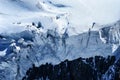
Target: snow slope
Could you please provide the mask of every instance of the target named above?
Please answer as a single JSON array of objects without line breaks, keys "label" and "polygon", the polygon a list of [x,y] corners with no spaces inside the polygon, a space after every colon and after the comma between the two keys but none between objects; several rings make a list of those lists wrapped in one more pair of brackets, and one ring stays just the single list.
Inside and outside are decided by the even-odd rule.
[{"label": "snow slope", "polygon": [[[1,67],[0,69],[3,73],[4,71],[5,79],[4,77],[3,79],[1,74],[0,77],[3,80],[8,80],[6,79],[13,80],[21,80],[21,79],[25,74],[28,69],[34,64],[37,66],[39,66],[42,64],[48,63],[57,64],[66,59],[72,60],[81,57],[89,57],[99,55],[103,56],[112,55],[112,49],[111,45],[107,44],[105,44],[101,41],[99,37],[99,33],[95,31],[96,32],[92,31],[89,33],[85,33],[78,35],[74,36],[70,36],[66,35],[69,34],[66,32],[63,34],[62,35],[56,32],[58,31],[54,30],[50,30],[50,29],[46,32],[44,33],[39,29],[34,26],[29,26],[27,30],[24,31],[19,33],[5,34],[1,34],[1,40],[0,45],[2,45],[6,44],[6,46],[1,51],[2,54],[2,52],[4,53],[5,51],[5,55],[1,54],[0,61],[0,65]],[[10,73],[10,75],[6,75],[9,73]],[[12,65],[14,66],[11,66]],[[20,75],[17,75],[18,74]]]},{"label": "snow slope", "polygon": [[[62,17],[66,18],[68,21],[69,19],[69,26],[75,28],[75,31],[71,33],[73,34],[84,32],[88,30],[92,25],[93,22],[95,22],[99,24],[106,24],[114,22],[118,20],[119,18],[119,16],[120,10],[118,9],[120,1],[118,0],[111,0],[107,1],[101,0],[102,1],[92,0],[93,1],[85,0],[84,1],[80,0],[75,1],[73,0],[63,0],[65,1],[57,0],[58,1],[54,0],[0,0],[0,23],[1,21],[0,26],[2,29],[0,29],[0,33],[3,30],[3,32],[9,29],[7,25],[11,25],[13,23],[22,22],[22,23],[26,23],[30,22],[30,23],[37,19],[37,21],[39,21],[39,17],[42,16],[44,16],[44,14],[47,14],[47,17],[53,18],[57,16],[57,15],[61,15],[65,14],[66,15]],[[67,24],[63,23],[63,19],[62,19],[56,23],[58,24],[56,25],[60,25],[65,27],[66,25]],[[96,30],[96,29],[98,30],[100,26],[96,26],[94,29]],[[11,32],[13,30],[14,32],[14,26],[13,28],[11,26]],[[66,17],[67,15],[67,18]],[[12,25],[13,26],[15,25]]]},{"label": "snow slope", "polygon": [[[17,29],[15,28],[19,28],[20,29],[15,32],[19,31],[19,32],[25,28],[22,26],[25,26],[29,24],[29,26],[32,22],[36,22],[37,23],[38,21],[42,21],[43,26],[47,28],[49,24],[49,27],[54,26],[52,27],[56,26],[56,22],[53,21],[55,20],[54,17],[55,19],[57,15],[62,14],[62,15],[66,13],[60,12],[58,12],[58,10],[54,8],[52,8],[52,10],[50,6],[47,6],[47,4],[43,4],[43,2],[41,1],[38,2],[33,0],[34,1],[30,1],[24,0],[26,1],[16,0],[5,0],[7,1],[1,0],[0,13],[1,13],[0,16],[0,27],[1,27],[0,31],[1,33],[4,32],[8,31],[13,32]],[[64,20],[66,19],[61,19]],[[44,23],[46,22],[47,24]],[[64,24],[65,26],[65,21]],[[49,9],[50,8],[50,11]],[[20,24],[22,25],[19,25]]]},{"label": "snow slope", "polygon": [[[28,69],[34,64],[37,66],[47,63],[57,64],[66,59],[72,60],[81,57],[87,58],[93,56],[99,55],[105,57],[109,55],[114,55],[113,53],[117,54],[119,47],[119,31],[120,23],[119,21],[113,24],[107,25],[102,25],[103,24],[110,23],[115,21],[120,18],[118,16],[119,11],[118,8],[119,1],[115,0],[105,1],[107,3],[103,4],[101,3],[105,2],[102,0],[97,2],[96,0],[89,1],[87,0],[82,1],[78,0],[77,1],[71,0],[72,1],[67,0],[63,1],[59,0],[58,1],[54,0],[0,0],[0,56],[0,67],[1,73],[0,78],[3,80],[20,80],[25,74]],[[92,23],[96,21],[96,25],[95,23],[92,29]],[[4,73],[5,77],[1,74]],[[109,14],[108,15],[109,12],[114,12]],[[113,5],[112,7],[111,9],[111,5]],[[99,24],[100,22],[101,24],[100,26]]]},{"label": "snow slope", "polygon": [[[88,30],[90,31],[77,35],[70,36],[66,28],[65,32],[62,34],[58,33],[57,30],[58,29],[49,29],[45,32],[43,32],[45,29],[41,27],[42,28],[37,28],[37,26],[29,26],[31,25],[27,26],[25,31],[20,32],[16,33],[6,33],[1,34],[1,41],[0,45],[2,45],[6,43],[6,46],[0,51],[3,52],[6,50],[6,54],[0,57],[1,61],[1,64],[0,64],[2,67],[0,68],[6,75],[5,80],[7,79],[14,80],[21,80],[21,79],[25,74],[28,69],[33,65],[31,64],[35,64],[35,66],[39,66],[42,64],[48,63],[57,64],[67,59],[69,60],[73,60],[80,57],[87,58],[93,56],[102,56],[106,57],[109,55],[114,55],[112,49],[112,44],[107,44],[103,43],[101,39],[98,31],[94,31]],[[6,67],[11,71],[5,71]],[[15,65],[13,66],[11,68],[11,65]],[[9,73],[12,75],[7,75]],[[3,77],[2,79],[4,80]],[[24,65],[25,64],[27,65]],[[20,75],[17,75],[18,74]]]}]

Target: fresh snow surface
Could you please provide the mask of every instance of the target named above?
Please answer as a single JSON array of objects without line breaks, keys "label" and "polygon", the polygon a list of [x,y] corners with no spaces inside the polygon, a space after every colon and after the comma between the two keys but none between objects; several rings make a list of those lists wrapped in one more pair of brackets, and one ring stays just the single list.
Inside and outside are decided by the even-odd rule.
[{"label": "fresh snow surface", "polygon": [[[63,27],[67,27],[68,26],[72,28],[71,34],[74,35],[78,33],[81,33],[86,31],[91,27],[93,22],[95,22],[99,24],[106,24],[114,22],[118,20],[119,18],[120,9],[118,9],[120,1],[118,0],[99,0],[101,1],[95,0],[75,0],[77,1],[71,0],[63,0],[65,1],[59,0],[0,0],[0,32],[11,32],[16,30],[16,26],[18,28],[16,32],[19,31],[23,30],[23,26],[26,24],[30,24],[32,22],[36,22],[40,21],[39,18],[42,17],[52,18],[53,21],[52,26],[55,27],[59,27],[60,32],[61,31]],[[18,23],[20,22],[24,25],[22,26],[18,25],[13,25],[13,23]],[[96,26],[94,27],[95,31],[96,29],[98,30],[100,26]],[[60,19],[58,20],[54,19],[57,17],[55,16],[60,16]],[[69,22],[71,24],[67,25],[65,21]],[[52,23],[49,21],[49,22],[50,23],[46,22],[47,24]],[[9,26],[10,25],[12,26]],[[58,26],[55,26],[56,25]]]},{"label": "fresh snow surface", "polygon": [[[2,80],[21,80],[21,79],[25,74],[28,69],[34,64],[39,67],[42,64],[48,63],[57,64],[67,59],[72,60],[81,57],[87,58],[93,56],[99,55],[105,57],[109,55],[117,55],[119,51],[120,45],[120,33],[119,29],[120,25],[120,21],[113,23],[119,19],[120,8],[119,10],[120,4],[119,6],[120,1],[118,0],[99,0],[101,1],[95,0],[60,0],[0,0],[0,71],[1,69],[0,78]],[[38,26],[39,21],[41,24],[41,26]],[[94,21],[96,24],[92,27]],[[31,25],[33,21],[35,25]],[[102,25],[104,24],[110,24],[108,25]],[[2,76],[4,75],[5,77]]]},{"label": "fresh snow surface", "polygon": [[[1,39],[0,46],[4,46],[0,50],[1,55],[8,56],[12,51],[11,51],[11,47],[16,49],[13,52],[17,53],[22,52],[21,51],[27,55],[28,51],[32,52],[37,51],[36,53],[40,53],[35,56],[43,56],[43,54],[45,58],[43,58],[43,63],[50,61],[56,61],[60,62],[61,60],[70,59],[70,60],[75,59],[79,57],[89,57],[97,55],[108,56],[106,55],[111,55],[116,51],[119,46],[120,45],[116,43],[119,41],[119,34],[118,36],[119,30],[113,34],[111,29],[111,31],[105,31],[103,30],[104,26],[106,30],[106,26],[109,28],[107,29],[112,28],[108,25],[101,25],[104,24],[111,23],[119,19],[118,16],[119,11],[118,7],[119,2],[118,0],[114,0],[104,1],[102,0],[97,2],[96,0],[89,1],[87,0],[81,1],[83,0],[76,0],[78,1],[70,0],[72,1],[66,0],[63,1],[59,0],[8,0],[0,0],[0,33],[4,38],[5,39]],[[34,45],[33,51],[30,51],[32,50],[27,48],[24,46],[32,45],[30,44]],[[37,28],[39,21],[41,24],[42,28]],[[23,40],[22,44],[23,46],[22,47],[17,44]],[[92,29],[92,24],[93,22],[97,22],[96,23]],[[14,41],[15,46],[10,46]],[[115,27],[113,24],[109,24],[113,27]],[[34,22],[35,26],[32,25],[32,22]],[[109,33],[111,34],[104,34],[105,32]],[[48,38],[48,33],[50,36],[50,38]],[[55,53],[55,55],[53,54],[48,54],[51,53]],[[43,50],[39,51],[39,48]],[[50,55],[54,55],[54,59],[52,56]],[[112,31],[114,32],[116,28]],[[100,30],[98,34],[98,32],[99,28]],[[45,51],[48,49],[48,52]],[[2,53],[5,52],[6,50],[6,53]],[[101,14],[100,16],[98,15]],[[65,36],[68,35],[67,37]],[[109,41],[106,40],[108,39]],[[108,44],[106,43],[109,42]],[[42,64],[42,59],[41,62]]]}]

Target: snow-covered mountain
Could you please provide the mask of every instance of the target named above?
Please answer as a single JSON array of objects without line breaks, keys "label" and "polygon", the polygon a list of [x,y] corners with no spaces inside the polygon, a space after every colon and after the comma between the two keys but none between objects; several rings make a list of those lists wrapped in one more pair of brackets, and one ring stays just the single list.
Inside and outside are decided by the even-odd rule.
[{"label": "snow-covered mountain", "polygon": [[[84,32],[88,30],[92,25],[93,22],[95,22],[99,24],[106,24],[114,22],[118,20],[119,20],[119,14],[120,10],[118,9],[119,5],[119,0],[111,0],[107,1],[103,0],[99,1],[95,0],[90,1],[88,0],[83,0],[85,1],[80,0],[74,1],[75,0],[68,1],[70,0],[63,0],[65,1],[57,0],[58,1],[54,0],[0,0],[0,28],[1,26],[0,32],[8,31],[13,32],[16,30],[16,25],[11,24],[13,23],[17,23],[21,22],[24,27],[26,24],[30,24],[32,22],[38,22],[42,16],[43,17],[52,18],[52,20],[60,26],[60,28],[64,26],[65,28],[66,26],[66,25],[63,18],[66,18],[66,16],[68,21],[69,19],[69,26],[73,28],[75,28],[75,32],[72,34]],[[23,31],[23,27],[17,25],[19,29],[18,31],[22,29]],[[98,27],[94,27],[95,30],[100,28],[100,26],[96,26]],[[56,21],[56,16],[60,16],[59,20],[57,19]],[[8,30],[8,27],[11,27],[9,28]],[[10,30],[9,30],[10,28],[12,29]],[[47,27],[49,26],[44,26]],[[7,27],[4,27],[5,26]]]},{"label": "snow-covered mountain", "polygon": [[[99,13],[99,14],[103,14],[106,13],[106,14],[98,17],[98,13],[98,9],[102,6],[98,6],[98,8],[93,8],[93,12],[91,12],[92,7],[97,7],[97,3],[96,0],[93,0],[90,2],[86,0],[84,1],[77,0],[79,1],[70,0],[72,1],[67,0],[63,1],[59,0],[58,1],[54,0],[0,0],[0,79],[3,80],[22,80],[22,78],[27,76],[26,73],[32,66],[39,67],[43,64],[50,63],[53,65],[58,65],[63,61],[67,59],[71,62],[73,60],[81,57],[82,58],[84,63],[89,64],[84,61],[85,60],[90,57],[101,56],[105,57],[105,62],[110,61],[106,59],[108,55],[111,56],[115,56],[115,60],[114,61],[111,65],[107,66],[107,70],[104,71],[104,74],[100,74],[100,78],[98,80],[102,77],[103,80],[111,79],[113,78],[107,78],[110,77],[105,75],[109,75],[109,71],[113,68],[116,63],[119,63],[120,56],[119,52],[120,44],[120,21],[116,21],[119,19],[117,13],[119,13],[119,10],[117,10],[118,6],[118,0],[114,0],[114,3],[116,3],[116,5],[112,7],[114,11],[109,15],[104,11],[107,11],[105,10],[112,5],[109,4],[113,3],[113,0],[111,0],[107,3],[102,5],[106,8],[102,10]],[[89,3],[90,8],[89,8],[85,5]],[[94,58],[92,62],[96,65],[97,63],[98,62],[94,63]],[[114,17],[108,18],[107,18],[108,16],[112,16]],[[100,1],[99,3],[101,4],[104,2]],[[92,5],[93,3],[94,1],[96,4]],[[75,63],[77,63],[76,60]],[[112,24],[107,24],[110,23]],[[104,20],[103,19],[104,16]]]},{"label": "snow-covered mountain", "polygon": [[[109,29],[105,29],[107,28],[111,28],[109,26],[104,28],[100,29],[100,33],[99,31],[93,31],[89,30],[88,32],[77,35],[69,36],[68,32],[67,34],[67,28],[64,33],[65,34],[59,34],[56,29],[49,29],[45,32],[41,32],[45,30],[40,25],[40,28],[36,28],[39,26],[27,26],[26,30],[18,33],[5,34],[1,34],[0,44],[1,46],[1,68],[0,68],[3,73],[4,71],[4,74],[2,75],[1,73],[1,76],[5,76],[5,79],[14,79],[16,80],[16,78],[19,80],[24,76],[26,72],[32,65],[33,64],[35,64],[35,66],[39,66],[42,64],[48,63],[57,64],[67,59],[70,60],[72,60],[82,57],[86,58],[96,56],[102,56],[106,57],[109,55],[113,56],[113,55],[118,57],[119,60],[120,56],[119,58],[119,53],[116,52],[117,48],[114,50],[113,51],[114,46],[116,46],[120,44],[114,41],[116,41],[120,40],[119,39],[114,37],[120,34],[119,33],[114,35],[114,33],[112,33],[112,37],[109,31],[104,31]],[[110,25],[115,29],[115,28],[119,29],[117,27],[113,25],[114,26]],[[11,75],[4,75],[8,73],[12,74]],[[102,42],[102,40],[105,41],[106,39],[106,43]],[[114,38],[117,40],[113,41],[115,42],[112,42]],[[109,36],[109,40],[107,37]],[[8,69],[6,72],[6,68]],[[119,22],[116,23],[119,24]],[[109,42],[107,41],[108,39],[109,41]]]}]

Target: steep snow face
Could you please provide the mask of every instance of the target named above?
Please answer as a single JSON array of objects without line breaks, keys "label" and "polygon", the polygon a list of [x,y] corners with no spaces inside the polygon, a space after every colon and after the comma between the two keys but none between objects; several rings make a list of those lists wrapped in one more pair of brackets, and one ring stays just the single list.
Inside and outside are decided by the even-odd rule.
[{"label": "steep snow face", "polygon": [[113,46],[113,52],[117,50],[117,49],[120,45],[120,21],[117,21],[117,22],[111,25],[107,25],[103,27],[105,28],[100,29],[100,34],[101,40],[105,43],[112,44]]},{"label": "steep snow face", "polygon": [[[9,79],[12,80],[21,80],[21,78],[25,75],[27,70],[33,65],[31,64],[35,64],[35,66],[39,66],[42,64],[48,63],[57,64],[66,59],[71,60],[81,57],[87,58],[93,56],[99,55],[101,56],[105,56],[112,55],[112,48],[110,44],[105,44],[101,41],[99,37],[99,33],[97,31],[93,31],[89,30],[88,32],[77,35],[71,36],[69,36],[67,28],[63,34],[58,33],[56,28],[54,29],[49,29],[45,32],[41,32],[45,30],[42,27],[38,28],[37,27],[39,26],[30,26],[26,28],[26,30],[18,33],[6,34],[0,34],[1,38],[0,40],[4,42],[1,42],[0,45],[6,44],[6,45],[1,51],[1,52],[5,52],[3,56],[0,57],[0,59],[1,64],[0,70],[5,73],[2,75],[0,75],[2,79],[3,80]],[[1,76],[5,75],[5,77],[4,78]],[[6,75],[9,73],[10,73],[10,75]],[[12,66],[13,65],[15,66]]]}]

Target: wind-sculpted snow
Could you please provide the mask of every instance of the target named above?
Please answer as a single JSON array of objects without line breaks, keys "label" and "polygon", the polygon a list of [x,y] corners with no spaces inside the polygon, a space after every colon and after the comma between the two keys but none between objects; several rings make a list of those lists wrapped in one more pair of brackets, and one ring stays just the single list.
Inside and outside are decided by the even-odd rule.
[{"label": "wind-sculpted snow", "polygon": [[[113,0],[107,1],[103,0],[99,1],[95,0],[91,1],[87,0],[81,1],[83,0],[76,0],[78,1],[70,0],[72,1],[66,0],[63,1],[59,0],[22,0],[0,0],[0,33],[3,32],[5,32],[9,30],[12,31],[16,31],[15,29],[19,26],[10,25],[13,23],[18,23],[20,22],[24,24],[29,23],[36,22],[38,22],[40,18],[44,16],[52,18],[54,18],[58,15],[63,14],[67,14],[66,16],[62,16],[63,18],[67,18],[70,24],[69,26],[74,28],[76,32],[72,32],[73,34],[80,33],[87,31],[91,26],[92,23],[95,22],[101,24],[107,24],[115,21],[119,19],[119,14],[120,10],[118,9],[119,5],[120,7],[119,2],[120,4],[119,0]],[[66,19],[62,19],[59,21],[60,20],[56,20],[57,24],[51,25],[54,26],[59,25],[60,28],[62,28],[66,27],[65,21],[64,20]],[[101,28],[101,26],[97,26],[93,29],[97,30]],[[49,25],[49,22],[48,24],[46,19],[46,23]],[[101,16],[99,15],[100,13],[101,15]],[[104,5],[104,10],[103,8]],[[43,19],[46,17],[42,18]],[[26,25],[22,25],[24,26]],[[51,27],[50,25],[49,27]],[[17,31],[19,31],[18,29]]]},{"label": "wind-sculpted snow", "polygon": [[[65,59],[71,60],[78,59],[76,58],[82,57],[86,58],[96,56],[96,55],[101,56],[107,57],[109,55],[118,55],[119,49],[118,47],[113,53],[113,45],[115,44],[117,45],[115,41],[118,39],[119,39],[119,37],[115,38],[117,36],[114,31],[111,34],[110,31],[111,28],[107,26],[107,27],[101,29],[100,32],[96,31],[91,31],[91,29],[88,30],[90,31],[77,35],[69,35],[69,28],[65,28],[67,29],[63,32],[63,34],[57,32],[57,28],[51,29],[46,29],[42,27],[39,27],[35,25],[31,26],[30,24],[24,31],[16,33],[4,33],[0,34],[1,38],[0,37],[1,43],[0,41],[1,49],[0,47],[1,52],[0,52],[2,56],[0,58],[0,69],[2,73],[1,72],[0,78],[3,80],[21,80],[23,76],[25,76],[27,70],[31,67],[32,67],[32,64],[35,64],[35,66],[39,66],[42,64],[48,63],[52,63],[53,65],[58,64],[62,61],[67,60]],[[110,38],[109,34],[113,35],[114,36],[114,40],[113,38]],[[119,56],[117,58],[116,56],[116,61],[120,58]],[[106,43],[102,42],[103,38]],[[106,71],[105,75],[108,74]],[[120,28],[118,27],[120,26],[116,27],[115,28]],[[112,28],[113,31],[115,29],[113,28]],[[103,77],[104,78],[105,78],[104,74]],[[109,41],[112,40],[114,41]]]},{"label": "wind-sculpted snow", "polygon": [[[112,27],[107,26],[101,29],[100,32],[96,31],[92,31],[90,28],[88,32],[87,32],[76,35],[69,35],[69,28],[66,28],[62,34],[58,32],[58,29],[56,28],[51,29],[47,29],[43,27],[34,24],[32,25],[27,26],[25,30],[21,32],[15,33],[4,33],[0,34],[0,46],[1,44],[0,53],[1,54],[0,61],[0,69],[4,74],[0,73],[2,74],[0,75],[2,80],[21,80],[23,76],[25,76],[27,70],[31,67],[32,67],[32,64],[35,64],[35,66],[39,66],[42,64],[48,63],[52,63],[53,65],[58,64],[63,61],[67,59],[69,60],[73,60],[79,58],[79,57],[86,58],[92,57],[97,55],[98,56],[102,56],[106,57],[109,55],[117,55],[116,59],[116,63],[119,59],[119,47],[117,47],[115,51],[113,51],[114,45],[119,45],[119,41],[118,43],[119,37],[119,25],[117,24],[118,22],[115,24],[118,25],[111,28]],[[106,71],[105,75],[108,74]],[[114,32],[116,29],[118,31]],[[105,78],[104,74],[103,77],[104,78]],[[106,43],[102,42],[105,41]],[[113,32],[110,31],[112,31],[113,29]],[[12,75],[7,75],[10,74]]]},{"label": "wind-sculpted snow", "polygon": [[[67,59],[69,60],[73,60],[79,58],[79,57],[86,58],[97,56],[102,56],[106,57],[109,55],[115,55],[116,57],[116,61],[118,61],[120,57],[119,55],[120,49],[119,42],[120,44],[120,22],[118,21],[117,23],[110,25],[102,26],[96,23],[103,23],[101,24],[112,22],[117,19],[118,19],[118,14],[119,10],[117,10],[119,1],[117,0],[112,0],[103,4],[104,1],[102,0],[99,2],[95,0],[94,0],[96,4],[90,3],[93,1],[86,1],[88,0],[83,1],[77,0],[76,1],[72,0],[71,1],[65,0],[64,1],[58,0],[0,0],[0,80],[21,80],[25,75],[27,70],[32,67],[33,64],[38,67],[42,64],[50,63],[54,65],[58,64],[63,61]],[[97,4],[101,4],[105,7],[104,9],[100,9],[101,5],[96,6],[98,5]],[[104,27],[98,32],[99,31],[94,31],[92,30],[97,30],[102,27]],[[111,9],[111,4],[112,4],[115,3],[116,5],[112,7]],[[108,16],[109,9],[112,13]],[[89,2],[90,8],[89,7],[84,4],[88,4]],[[93,23],[92,28],[90,28],[91,23]],[[103,21],[103,18],[107,18],[105,19]],[[103,14],[107,14],[108,15],[103,15]],[[102,15],[98,15],[98,14],[98,13]]]},{"label": "wind-sculpted snow", "polygon": [[[40,27],[41,28],[37,28],[37,26],[29,26],[26,30],[18,33],[10,33],[12,34],[5,33],[7,34],[3,33],[1,35],[1,42],[0,44],[3,45],[3,44],[7,44],[6,46],[4,45],[2,50],[0,51],[4,53],[4,54],[0,59],[0,70],[1,70],[5,73],[0,75],[2,79],[3,80],[21,80],[21,79],[25,74],[28,69],[33,65],[31,64],[35,64],[35,66],[39,66],[42,64],[48,63],[57,64],[66,59],[71,60],[81,57],[85,57],[85,58],[98,55],[105,56],[112,55],[112,49],[111,45],[107,44],[104,44],[101,40],[99,36],[99,32],[89,30],[88,32],[84,33],[78,35],[70,36],[67,28],[63,34],[58,33],[56,28],[54,29],[49,29],[45,32],[42,32],[42,30],[45,31],[44,28]],[[4,51],[5,49],[6,51],[6,52]],[[4,78],[2,77],[3,75],[4,77]],[[11,75],[8,75],[9,74]]]}]

